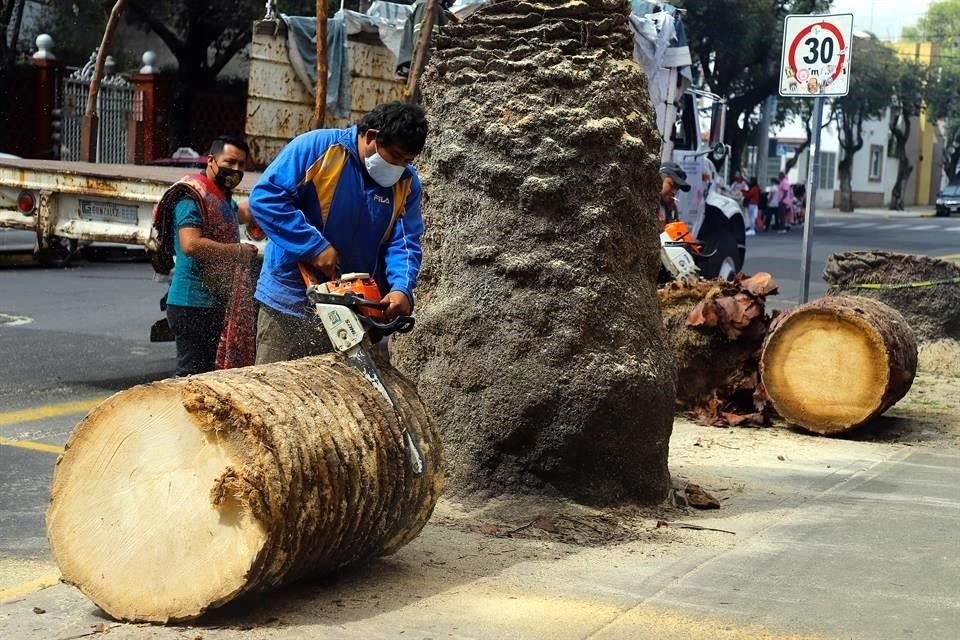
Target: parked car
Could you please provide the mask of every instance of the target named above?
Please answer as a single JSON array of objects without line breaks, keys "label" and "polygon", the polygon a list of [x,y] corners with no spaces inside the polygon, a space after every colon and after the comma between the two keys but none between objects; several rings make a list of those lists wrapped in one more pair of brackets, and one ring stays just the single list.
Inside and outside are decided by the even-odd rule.
[{"label": "parked car", "polygon": [[960,212],[960,184],[949,184],[937,195],[936,202],[936,216],[950,216],[951,214]]}]

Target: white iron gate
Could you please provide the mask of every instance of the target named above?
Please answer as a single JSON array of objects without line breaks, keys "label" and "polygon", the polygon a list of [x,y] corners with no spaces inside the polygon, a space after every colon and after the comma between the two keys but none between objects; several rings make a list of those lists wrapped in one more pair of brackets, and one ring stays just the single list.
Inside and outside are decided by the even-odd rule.
[{"label": "white iron gate", "polygon": [[[133,88],[129,82],[121,76],[110,74],[103,78],[97,101],[99,119],[96,146],[96,163],[125,163],[127,159],[127,146],[128,126],[134,110]],[[96,55],[95,51],[87,64],[63,80],[62,141],[62,160],[78,160],[80,156],[82,123],[87,101],[93,65]]]}]

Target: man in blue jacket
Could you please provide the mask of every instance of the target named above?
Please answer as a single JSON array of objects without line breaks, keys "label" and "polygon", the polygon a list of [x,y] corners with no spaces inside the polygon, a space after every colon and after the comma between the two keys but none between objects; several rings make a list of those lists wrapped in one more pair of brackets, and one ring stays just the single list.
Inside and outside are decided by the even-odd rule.
[{"label": "man in blue jacket", "polygon": [[388,318],[410,313],[422,256],[420,238],[423,231],[420,180],[410,163],[424,149],[428,124],[421,107],[396,102],[377,106],[354,127],[342,130],[316,130],[300,135],[288,144],[268,167],[250,194],[250,206],[254,217],[269,239],[255,297],[261,304],[258,318],[256,363],[260,364],[299,358],[329,351],[327,336],[307,305],[305,287],[297,265],[310,263],[321,278],[336,279],[337,273],[366,272],[376,278],[382,292]]}]

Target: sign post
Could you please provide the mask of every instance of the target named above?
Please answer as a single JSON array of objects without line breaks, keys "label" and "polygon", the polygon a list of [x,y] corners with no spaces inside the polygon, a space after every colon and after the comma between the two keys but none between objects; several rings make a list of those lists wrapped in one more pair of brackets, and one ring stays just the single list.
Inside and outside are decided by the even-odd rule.
[{"label": "sign post", "polygon": [[820,149],[823,108],[826,96],[838,97],[847,95],[849,88],[853,14],[836,14],[832,15],[788,15],[785,20],[779,86],[780,95],[786,97],[809,97],[815,99],[811,128],[812,136],[807,167],[806,211],[801,266],[801,288],[799,300],[800,304],[808,302],[817,191],[820,163]]}]

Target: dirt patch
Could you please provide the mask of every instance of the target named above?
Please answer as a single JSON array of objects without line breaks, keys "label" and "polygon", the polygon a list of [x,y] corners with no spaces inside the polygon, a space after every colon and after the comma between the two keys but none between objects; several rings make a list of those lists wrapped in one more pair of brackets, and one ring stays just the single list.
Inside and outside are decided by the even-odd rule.
[{"label": "dirt patch", "polygon": [[419,166],[425,187],[424,267],[417,302],[418,330],[394,344],[397,365],[416,381],[442,432],[453,494],[527,492],[569,496],[592,502],[661,501],[670,490],[667,456],[674,398],[674,368],[663,335],[655,288],[660,249],[654,214],[659,194],[659,147],[644,75],[633,59],[626,1],[588,0],[565,4],[508,0],[486,7],[460,25],[448,26],[436,40],[436,51],[421,87],[432,130]]},{"label": "dirt patch", "polygon": [[960,378],[960,340],[943,339],[925,343],[920,345],[918,354],[919,368],[922,371],[947,377]]},{"label": "dirt patch", "polygon": [[651,507],[627,506],[609,509],[598,509],[561,499],[533,496],[515,495],[500,497],[483,504],[441,501],[430,524],[502,539],[536,540],[560,543],[577,546],[594,547],[634,541],[661,541],[672,534],[663,530],[669,523],[692,518],[695,511],[667,504]]}]

